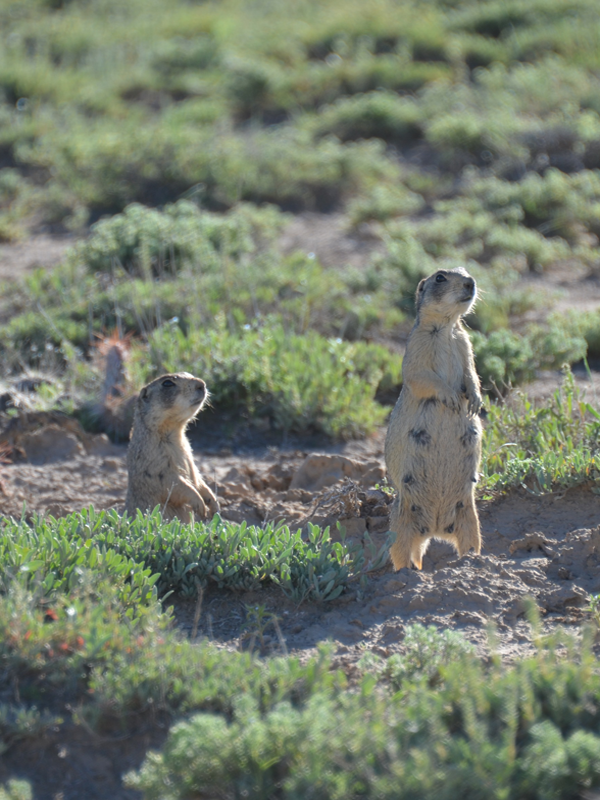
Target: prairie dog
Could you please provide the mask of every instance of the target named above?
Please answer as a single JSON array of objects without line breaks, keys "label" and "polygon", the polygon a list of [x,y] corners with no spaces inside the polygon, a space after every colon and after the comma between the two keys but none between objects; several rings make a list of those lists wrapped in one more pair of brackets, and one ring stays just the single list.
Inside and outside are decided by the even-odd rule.
[{"label": "prairie dog", "polygon": [[189,523],[192,511],[202,519],[220,510],[215,496],[203,480],[195,465],[190,445],[185,433],[186,426],[201,410],[208,396],[204,381],[185,372],[161,376],[142,388],[136,401],[133,426],[127,457],[129,479],[125,511],[132,516],[138,508],[145,512],[160,505],[165,519],[177,518]]},{"label": "prairie dog", "polygon": [[464,269],[442,270],[419,282],[416,297],[416,321],[409,337],[403,363],[403,387],[390,419],[385,446],[385,456],[388,474],[398,493],[391,510],[390,529],[396,533],[396,540],[389,551],[395,570],[410,566],[411,562],[419,569],[430,538],[450,540],[461,556],[472,548],[478,554],[481,549],[481,538],[474,494],[481,454],[481,425],[478,415],[482,401],[470,340],[461,323],[461,317],[470,310],[476,299],[476,282]]}]

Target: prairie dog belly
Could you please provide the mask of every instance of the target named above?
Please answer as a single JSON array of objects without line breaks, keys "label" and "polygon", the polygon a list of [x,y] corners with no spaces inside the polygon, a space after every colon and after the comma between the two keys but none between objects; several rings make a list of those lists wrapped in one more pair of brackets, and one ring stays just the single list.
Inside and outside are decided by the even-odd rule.
[{"label": "prairie dog belly", "polygon": [[449,533],[458,510],[469,503],[476,482],[481,450],[481,424],[478,417],[452,411],[435,399],[418,402],[406,396],[391,420],[388,438],[394,441],[393,454],[387,457],[390,478],[400,492],[400,501],[417,517],[422,535],[441,536]]}]

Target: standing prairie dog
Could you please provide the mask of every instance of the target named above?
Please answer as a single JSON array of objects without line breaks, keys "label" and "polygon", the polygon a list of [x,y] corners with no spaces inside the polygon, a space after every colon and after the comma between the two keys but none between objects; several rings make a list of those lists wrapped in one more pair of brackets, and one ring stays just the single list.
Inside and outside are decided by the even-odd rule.
[{"label": "standing prairie dog", "polygon": [[206,382],[187,373],[162,375],[144,387],[136,400],[132,433],[127,456],[128,474],[128,487],[125,511],[133,516],[137,508],[145,512],[160,505],[165,519],[177,518],[189,523],[192,512],[203,519],[219,511],[219,507],[215,496],[203,480],[194,462],[190,445],[185,433],[187,423],[198,414],[207,399]]},{"label": "standing prairie dog", "polygon": [[385,444],[385,456],[388,474],[398,493],[391,510],[390,529],[397,534],[390,553],[395,570],[407,567],[412,563],[419,569],[430,538],[450,540],[461,556],[472,548],[478,554],[481,549],[481,538],[474,494],[481,454],[481,425],[478,415],[482,401],[470,340],[461,323],[461,317],[470,310],[476,300],[476,283],[464,269],[438,271],[419,283],[416,295],[416,321],[409,337],[403,362],[403,387],[391,416]]}]

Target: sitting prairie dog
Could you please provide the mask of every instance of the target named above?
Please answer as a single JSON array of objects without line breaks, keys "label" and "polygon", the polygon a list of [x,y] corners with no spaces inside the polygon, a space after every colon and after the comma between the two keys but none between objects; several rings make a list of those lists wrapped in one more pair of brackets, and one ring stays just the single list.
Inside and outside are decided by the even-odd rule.
[{"label": "sitting prairie dog", "polygon": [[203,480],[194,462],[190,445],[185,433],[186,426],[202,409],[208,395],[204,381],[185,372],[161,376],[142,388],[136,401],[132,433],[127,456],[128,474],[128,487],[125,511],[132,516],[137,509],[149,511],[160,505],[165,519],[178,518],[184,522],[190,522],[191,512],[203,519],[220,511],[215,496]]},{"label": "sitting prairie dog", "polygon": [[476,299],[475,280],[464,269],[442,270],[419,282],[416,297],[416,321],[408,340],[403,363],[403,387],[390,419],[385,446],[385,454],[388,476],[399,493],[391,509],[390,529],[397,534],[390,553],[395,570],[410,566],[411,562],[419,569],[430,538],[440,538],[452,542],[461,556],[472,548],[478,554],[481,549],[481,538],[474,494],[481,454],[481,424],[478,416],[482,401],[470,340],[461,323],[461,317],[470,310]]}]

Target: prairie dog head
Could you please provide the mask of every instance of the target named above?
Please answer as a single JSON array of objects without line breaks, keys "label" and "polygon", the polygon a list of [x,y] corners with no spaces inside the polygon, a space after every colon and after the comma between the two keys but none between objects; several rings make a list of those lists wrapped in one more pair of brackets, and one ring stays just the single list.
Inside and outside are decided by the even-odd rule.
[{"label": "prairie dog head", "polygon": [[137,402],[137,411],[149,427],[155,427],[160,430],[178,428],[184,428],[188,421],[192,419],[200,412],[208,397],[205,381],[188,373],[175,373],[163,375],[143,387],[139,394]]},{"label": "prairie dog head", "polygon": [[456,322],[459,317],[469,312],[475,302],[477,295],[476,281],[462,268],[450,270],[441,269],[419,283],[416,294],[416,309],[418,321],[447,322]]}]

